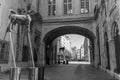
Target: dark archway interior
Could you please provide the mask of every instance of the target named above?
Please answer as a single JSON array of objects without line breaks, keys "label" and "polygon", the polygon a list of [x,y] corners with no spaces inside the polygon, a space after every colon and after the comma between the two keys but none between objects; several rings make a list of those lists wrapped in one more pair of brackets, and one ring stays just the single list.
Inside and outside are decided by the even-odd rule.
[{"label": "dark archway interior", "polygon": [[45,35],[44,39],[43,39],[46,45],[49,44],[51,44],[54,39],[62,35],[69,34],[77,34],[82,35],[88,38],[89,38],[89,40],[93,43],[95,38],[94,34],[90,31],[87,29],[76,26],[62,26],[64,27],[60,27],[53,30],[49,32]]}]

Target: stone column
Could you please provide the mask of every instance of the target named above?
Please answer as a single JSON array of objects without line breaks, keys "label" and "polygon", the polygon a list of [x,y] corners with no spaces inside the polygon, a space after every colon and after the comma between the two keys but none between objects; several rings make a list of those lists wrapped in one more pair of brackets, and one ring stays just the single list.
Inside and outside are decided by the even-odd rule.
[{"label": "stone column", "polygon": [[44,42],[41,42],[40,45],[40,49],[38,57],[38,76],[39,74],[38,79],[39,80],[44,80],[44,74],[45,62],[45,46]]},{"label": "stone column", "polygon": [[38,66],[45,66],[45,46],[44,42],[41,42],[40,45],[38,57]]},{"label": "stone column", "polygon": [[95,39],[94,46],[94,63],[95,67],[98,67],[99,61],[99,54],[98,50],[97,39]]}]

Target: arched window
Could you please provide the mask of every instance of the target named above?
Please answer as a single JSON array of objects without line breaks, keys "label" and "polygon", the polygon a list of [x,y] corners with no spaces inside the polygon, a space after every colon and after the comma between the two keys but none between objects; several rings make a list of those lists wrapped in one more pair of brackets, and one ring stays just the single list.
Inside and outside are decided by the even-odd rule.
[{"label": "arched window", "polygon": [[112,27],[112,29],[111,34],[113,39],[118,36],[119,32],[119,30],[117,22],[113,22]]}]

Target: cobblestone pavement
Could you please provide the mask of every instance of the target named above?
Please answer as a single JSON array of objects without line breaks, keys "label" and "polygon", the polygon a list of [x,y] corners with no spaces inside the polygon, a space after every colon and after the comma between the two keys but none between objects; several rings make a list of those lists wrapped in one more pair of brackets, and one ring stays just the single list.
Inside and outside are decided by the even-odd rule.
[{"label": "cobblestone pavement", "polygon": [[107,73],[100,69],[93,68],[91,65],[87,64],[70,64],[66,65],[60,64],[61,65],[57,65],[47,66],[45,70],[45,79],[48,80],[117,80],[112,77]]},{"label": "cobblestone pavement", "polygon": [[[84,65],[84,63],[76,64],[76,62],[73,62],[73,65],[70,61],[70,64],[66,65],[67,64],[62,65],[64,64],[56,65],[54,65],[46,66],[45,71],[45,80],[116,80],[107,73],[100,69],[93,68],[91,65],[85,63]],[[28,80],[28,71],[22,71],[21,75],[20,80]],[[6,74],[0,73],[0,80],[9,80],[9,75],[7,72]]]}]

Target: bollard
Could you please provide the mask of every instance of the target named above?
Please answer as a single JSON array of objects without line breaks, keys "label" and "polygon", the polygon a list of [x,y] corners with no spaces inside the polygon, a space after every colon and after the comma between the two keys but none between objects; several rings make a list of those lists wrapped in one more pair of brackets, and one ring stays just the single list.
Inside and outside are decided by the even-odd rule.
[{"label": "bollard", "polygon": [[38,68],[36,67],[29,67],[29,71],[28,80],[38,80]]},{"label": "bollard", "polygon": [[21,70],[20,72],[21,69],[18,67],[12,67],[10,70],[10,80],[20,80],[20,74]]},{"label": "bollard", "polygon": [[65,61],[63,61],[63,64],[65,64]]},{"label": "bollard", "polygon": [[58,64],[60,64],[60,61],[58,61]]},{"label": "bollard", "polygon": [[45,70],[44,66],[40,66],[42,67],[39,67],[38,76],[39,74],[38,79],[39,80],[44,80],[44,68]]},{"label": "bollard", "polygon": [[66,64],[68,64],[68,60],[66,60]]}]

